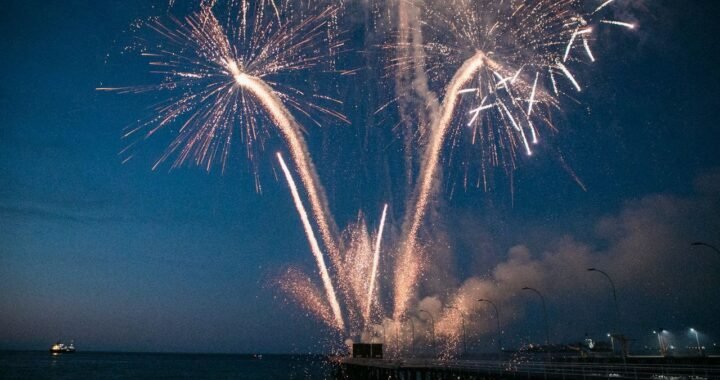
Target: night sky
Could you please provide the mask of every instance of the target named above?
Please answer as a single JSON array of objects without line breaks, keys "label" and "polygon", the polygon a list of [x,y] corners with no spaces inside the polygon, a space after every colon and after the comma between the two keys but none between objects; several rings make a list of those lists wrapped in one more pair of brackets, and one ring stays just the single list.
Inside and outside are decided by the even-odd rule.
[{"label": "night sky", "polygon": [[[278,171],[273,152],[284,149],[281,140],[271,138],[255,160],[263,192],[256,192],[254,170],[241,150],[234,152],[225,171],[187,166],[171,170],[169,162],[151,170],[169,140],[167,135],[141,142],[133,159],[123,164],[123,128],[149,115],[154,95],[132,96],[95,91],[97,87],[142,84],[155,80],[137,54],[124,48],[133,41],[130,25],[137,19],[166,15],[168,1],[9,0],[0,17],[0,313],[0,349],[45,349],[57,339],[74,339],[81,350],[229,352],[323,352],[334,334],[288,301],[273,281],[291,263],[314,274],[314,262],[287,188]],[[432,264],[419,295],[424,305],[474,283],[495,283],[502,289],[478,297],[497,297],[506,312],[505,342],[516,345],[542,339],[540,310],[536,299],[518,289],[528,285],[545,291],[553,341],[566,342],[605,335],[613,312],[609,287],[601,276],[585,272],[586,267],[604,268],[616,280],[624,331],[640,346],[655,344],[652,330],[666,328],[679,347],[693,344],[686,330],[694,326],[706,342],[720,341],[720,254],[689,243],[700,240],[720,247],[720,132],[717,121],[720,93],[718,1],[634,1],[628,7],[641,28],[604,35],[596,63],[580,70],[586,90],[563,102],[563,111],[555,113],[559,134],[532,159],[522,159],[512,179],[498,175],[490,191],[461,187],[461,171],[446,165],[440,199],[432,214]],[[352,223],[363,209],[371,229],[377,228],[382,203],[390,202],[389,237],[398,236],[408,190],[403,185],[402,144],[392,130],[398,116],[391,111],[375,115],[391,87],[378,64],[380,31],[371,27],[369,6],[352,2],[341,21],[350,50],[339,58],[339,65],[359,69],[357,75],[326,81],[332,95],[345,101],[342,110],[352,125],[329,121],[322,127],[307,127],[310,150],[340,227]],[[578,185],[558,158],[558,151],[587,188]],[[490,345],[490,335],[475,334],[479,348]]]}]

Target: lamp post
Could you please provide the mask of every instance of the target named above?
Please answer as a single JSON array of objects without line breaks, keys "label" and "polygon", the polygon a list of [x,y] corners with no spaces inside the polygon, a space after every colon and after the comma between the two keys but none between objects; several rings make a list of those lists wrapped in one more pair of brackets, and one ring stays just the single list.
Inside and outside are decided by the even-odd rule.
[{"label": "lamp post", "polygon": [[615,350],[614,338],[613,335],[610,333],[609,333],[606,335],[610,338],[611,342],[612,351],[614,354]]},{"label": "lamp post", "polygon": [[370,325],[368,325],[370,324],[366,325],[364,331],[369,333],[369,343],[372,344],[374,340],[374,333]]},{"label": "lamp post", "polygon": [[[605,272],[599,269],[593,268],[588,268],[587,271],[590,272],[596,272],[602,274],[609,282],[611,286],[612,290],[613,297],[615,309],[615,322],[613,328],[613,334],[621,334],[617,327],[620,323],[620,319],[619,306],[617,298],[616,288],[614,283],[610,276]],[[624,357],[625,355],[624,348],[621,345],[621,350]],[[614,354],[614,347],[613,352]]]},{"label": "lamp post", "polygon": [[693,328],[690,328],[690,331],[695,335],[698,351],[699,355],[703,357],[703,353],[702,348],[700,345],[698,331]]},{"label": "lamp post", "polygon": [[691,246],[704,246],[713,250],[719,254],[720,254],[720,250],[714,246],[711,245],[707,243],[696,241],[698,242],[693,242],[692,241]]},{"label": "lamp post", "polygon": [[502,342],[501,344],[502,331],[500,325],[500,318],[498,309],[495,303],[490,300],[486,299],[478,299],[479,302],[484,302],[490,304],[493,308],[495,312],[496,318],[497,330],[498,336],[497,340],[499,353],[502,357]]},{"label": "lamp post", "polygon": [[431,322],[432,343],[433,349],[433,354],[435,358],[437,355],[436,345],[435,334],[435,326],[434,319],[432,315],[432,314],[425,310],[419,310],[419,313],[423,313],[421,312],[427,313],[430,318]]},{"label": "lamp post", "polygon": [[396,330],[396,352],[397,356],[400,356],[400,350],[401,352],[400,345],[400,339],[399,334],[400,336],[400,331],[401,321],[397,321],[395,324]]},{"label": "lamp post", "polygon": [[461,319],[462,331],[463,351],[463,355],[467,353],[466,338],[465,318],[464,314],[461,310],[454,306],[446,306],[447,309],[452,309],[456,310],[460,313]]},{"label": "lamp post", "polygon": [[410,321],[411,327],[411,355],[414,356],[415,354],[415,328],[413,319],[409,316],[406,316],[406,320]]},{"label": "lamp post", "polygon": [[523,287],[522,290],[528,290],[533,292],[539,296],[542,302],[544,318],[545,329],[546,341],[546,345],[549,346],[549,333],[548,320],[545,300],[544,296],[536,289],[529,287]]},{"label": "lamp post", "polygon": [[663,341],[662,335],[667,331],[662,328],[659,329],[652,332],[657,335],[659,346],[659,350],[662,357],[666,356],[667,352],[664,340]]},{"label": "lamp post", "polygon": [[387,345],[386,338],[386,334],[385,321],[384,319],[381,323],[382,328],[383,332],[383,345]]}]

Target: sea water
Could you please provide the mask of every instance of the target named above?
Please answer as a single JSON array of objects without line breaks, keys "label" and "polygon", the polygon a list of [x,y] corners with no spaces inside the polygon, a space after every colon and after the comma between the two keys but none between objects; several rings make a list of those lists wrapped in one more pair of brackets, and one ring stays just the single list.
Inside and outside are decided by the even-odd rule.
[{"label": "sea water", "polygon": [[248,355],[220,354],[185,354],[80,352],[54,355],[46,351],[0,351],[0,379],[328,379],[332,377],[332,366],[326,357],[317,355],[263,355],[261,359]]}]

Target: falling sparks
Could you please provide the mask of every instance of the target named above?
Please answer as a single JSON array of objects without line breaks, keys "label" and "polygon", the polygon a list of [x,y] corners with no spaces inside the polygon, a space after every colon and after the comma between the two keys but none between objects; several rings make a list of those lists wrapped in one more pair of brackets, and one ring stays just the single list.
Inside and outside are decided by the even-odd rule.
[{"label": "falling sparks", "polygon": [[333,313],[328,305],[326,297],[321,290],[316,287],[312,279],[296,268],[289,268],[277,281],[280,289],[286,294],[292,297],[293,301],[302,307],[305,311],[324,323],[329,326],[333,327],[337,327]]},{"label": "falling sparks", "polygon": [[557,66],[570,81],[579,93],[582,89],[570,71],[564,64],[558,62]]}]

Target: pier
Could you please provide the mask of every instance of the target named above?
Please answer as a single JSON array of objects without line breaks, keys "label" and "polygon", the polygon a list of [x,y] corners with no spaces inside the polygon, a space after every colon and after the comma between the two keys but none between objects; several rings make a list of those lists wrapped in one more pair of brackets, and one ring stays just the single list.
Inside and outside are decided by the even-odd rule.
[{"label": "pier", "polygon": [[627,363],[617,362],[592,362],[571,360],[555,361],[521,361],[465,360],[461,359],[443,360],[413,358],[409,359],[373,359],[348,357],[340,359],[335,378],[348,380],[363,379],[373,380],[380,379],[419,380],[452,379],[462,380],[469,379],[485,380],[504,379],[537,379],[548,380],[565,379],[618,379],[689,380],[720,379],[720,358],[706,358],[691,360],[681,359],[632,357],[627,359]]}]

